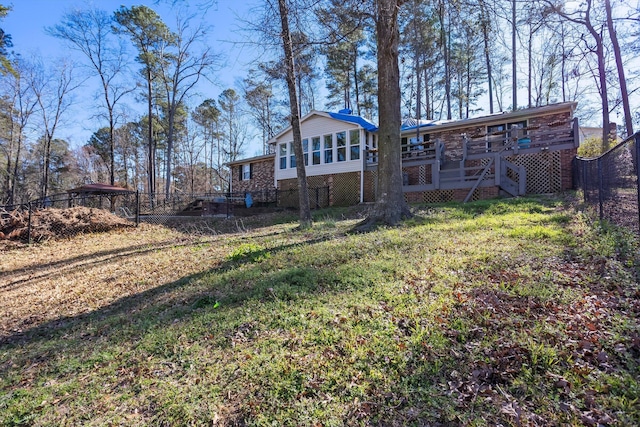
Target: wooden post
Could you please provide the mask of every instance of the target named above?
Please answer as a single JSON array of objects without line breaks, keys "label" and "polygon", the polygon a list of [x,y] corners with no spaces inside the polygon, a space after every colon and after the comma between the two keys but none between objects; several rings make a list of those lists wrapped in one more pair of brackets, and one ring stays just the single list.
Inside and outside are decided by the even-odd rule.
[{"label": "wooden post", "polygon": [[579,119],[575,118],[573,120],[573,124],[572,128],[573,132],[574,144],[575,147],[579,147],[580,142],[579,133],[579,127],[578,120]]},{"label": "wooden post", "polygon": [[519,186],[519,193],[520,195],[524,195],[526,194],[526,190],[527,172],[526,167],[520,165],[519,170],[519,178],[518,182]]}]

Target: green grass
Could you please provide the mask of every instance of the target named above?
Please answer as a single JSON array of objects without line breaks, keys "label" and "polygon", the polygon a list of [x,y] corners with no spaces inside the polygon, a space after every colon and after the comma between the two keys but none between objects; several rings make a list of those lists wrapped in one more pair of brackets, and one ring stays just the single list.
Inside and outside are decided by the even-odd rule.
[{"label": "green grass", "polygon": [[[639,289],[635,278],[638,248],[632,235],[612,227],[596,224],[552,199],[523,199],[413,207],[416,216],[395,228],[382,228],[366,234],[349,233],[357,221],[350,210],[337,209],[316,213],[313,229],[298,231],[295,222],[282,222],[266,234],[262,228],[249,229],[217,247],[218,267],[192,274],[85,314],[37,327],[0,345],[0,425],[288,425],[292,426],[393,425],[541,425],[640,424],[640,364]],[[165,249],[169,251],[210,251],[216,243]]]}]

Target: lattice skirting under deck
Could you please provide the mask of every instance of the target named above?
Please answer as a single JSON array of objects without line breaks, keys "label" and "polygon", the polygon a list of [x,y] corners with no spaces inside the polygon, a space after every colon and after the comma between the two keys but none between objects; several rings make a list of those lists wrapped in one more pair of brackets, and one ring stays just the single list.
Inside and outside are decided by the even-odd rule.
[{"label": "lattice skirting under deck", "polygon": [[562,181],[561,152],[555,151],[553,152],[543,152],[532,154],[521,155],[505,158],[510,162],[516,165],[525,167],[527,171],[526,184],[526,194],[541,194],[558,192],[562,191]]}]

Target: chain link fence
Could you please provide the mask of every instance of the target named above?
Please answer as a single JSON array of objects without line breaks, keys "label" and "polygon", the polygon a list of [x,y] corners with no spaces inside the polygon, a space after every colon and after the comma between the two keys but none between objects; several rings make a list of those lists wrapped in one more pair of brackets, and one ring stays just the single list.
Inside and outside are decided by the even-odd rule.
[{"label": "chain link fence", "polygon": [[43,199],[38,199],[26,204],[5,206],[0,206],[0,241],[10,241],[28,243],[38,242],[52,238],[69,237],[81,233],[107,231],[116,228],[136,226],[135,206],[137,202],[137,195],[134,191],[130,193],[106,196],[88,195],[80,197],[73,197],[66,194],[51,195]]},{"label": "chain link fence", "polygon": [[[101,194],[57,194],[34,200],[26,204],[6,206],[0,206],[0,241],[15,241],[25,243],[38,242],[52,238],[69,237],[79,233],[105,231],[115,228],[135,226],[141,222],[167,225],[187,229],[192,226],[208,225],[219,218],[244,217],[297,208],[298,204],[298,189],[286,190],[269,189],[234,193],[179,194],[153,194],[134,192],[125,192]],[[329,187],[310,189],[310,204],[313,209],[329,206]]]},{"label": "chain link fence", "polygon": [[636,133],[597,158],[592,159],[576,158],[574,164],[574,171],[575,187],[583,191],[584,203],[602,220],[607,220],[614,224],[627,227],[640,234],[639,185],[638,177],[640,171],[638,161],[640,157],[640,133]]}]

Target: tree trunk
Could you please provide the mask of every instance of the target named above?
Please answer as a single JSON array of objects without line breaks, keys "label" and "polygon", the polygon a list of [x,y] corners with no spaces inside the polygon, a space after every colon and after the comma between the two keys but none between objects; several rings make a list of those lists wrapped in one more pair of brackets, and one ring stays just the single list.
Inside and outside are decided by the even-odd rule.
[{"label": "tree trunk", "polygon": [[566,69],[567,55],[565,43],[565,39],[564,26],[563,22],[561,22],[561,42],[562,58],[561,67],[562,89],[562,102],[567,102],[566,90],[566,86],[567,74]]},{"label": "tree trunk", "polygon": [[308,188],[303,154],[301,133],[300,116],[296,90],[296,80],[292,41],[289,26],[288,8],[285,0],[278,0],[282,30],[282,39],[285,56],[286,76],[290,105],[291,121],[293,136],[293,146],[296,163],[299,197],[299,215],[301,228],[307,228],[311,226],[312,222],[309,200]]},{"label": "tree trunk", "polygon": [[528,89],[528,108],[532,108],[533,104],[532,83],[532,66],[533,68],[532,59],[533,48],[532,46],[533,32],[530,25],[529,32],[527,49],[528,59],[528,81],[527,85]]},{"label": "tree trunk", "polygon": [[399,31],[397,18],[400,0],[377,0],[376,27],[378,78],[379,129],[378,190],[376,203],[369,217],[357,228],[364,231],[378,224],[396,225],[404,218],[409,218],[411,214],[405,201],[402,189],[401,146],[400,138],[401,118],[401,97],[398,58]]},{"label": "tree trunk", "polygon": [[155,168],[154,155],[153,132],[153,123],[152,98],[153,94],[152,89],[152,82],[151,69],[147,66],[147,86],[148,94],[147,92],[148,102],[148,173],[148,190],[150,194],[150,201],[153,206],[153,193],[155,193]]},{"label": "tree trunk", "polygon": [[426,109],[425,113],[425,117],[428,121],[433,119],[433,109],[431,104],[432,102],[432,97],[430,97],[430,87],[429,74],[425,66],[424,72],[425,92],[425,105]]},{"label": "tree trunk", "polygon": [[602,106],[602,124],[603,128],[602,141],[602,150],[605,151],[608,147],[608,142],[610,134],[610,128],[608,95],[607,88],[606,71],[604,51],[604,42],[601,34],[595,29],[590,20],[591,1],[587,1],[587,11],[584,24],[596,43],[596,52],[598,67],[598,74]]},{"label": "tree trunk", "polygon": [[167,149],[166,147],[167,155],[167,162],[165,178],[165,192],[167,199],[170,194],[171,180],[172,166],[171,162],[173,153],[174,133],[174,123],[175,119],[174,115],[171,111],[169,114],[169,123],[167,137]]},{"label": "tree trunk", "polygon": [[613,24],[610,0],[605,0],[605,4],[607,19],[607,25],[614,52],[615,59],[618,73],[621,95],[623,107],[626,131],[628,136],[633,135],[633,128],[632,119],[629,102],[628,92],[627,88],[623,62],[622,63],[621,53],[616,31]]},{"label": "tree trunk", "polygon": [[14,204],[15,200],[16,187],[18,172],[18,166],[21,153],[22,145],[22,131],[18,136],[16,154],[15,159],[13,165],[13,170],[11,178],[10,199],[9,204]]},{"label": "tree trunk", "polygon": [[489,24],[488,11],[486,11],[484,1],[480,2],[481,14],[481,25],[483,37],[485,59],[487,71],[488,90],[489,100],[489,104],[490,114],[494,114],[493,99],[492,74],[491,61],[491,57],[489,47]]},{"label": "tree trunk", "polygon": [[43,172],[41,188],[41,193],[40,197],[44,200],[47,196],[48,190],[49,172],[50,164],[51,142],[51,138],[48,132],[45,136],[44,146],[43,161]]},{"label": "tree trunk", "polygon": [[515,111],[517,110],[517,72],[516,39],[516,0],[512,0],[512,110]]},{"label": "tree trunk", "polygon": [[14,168],[12,163],[14,150],[13,146],[15,139],[15,123],[11,120],[8,140],[9,144],[8,149],[6,153],[6,175],[3,190],[5,194],[5,199],[0,199],[0,203],[11,205],[13,204],[13,192],[12,188],[13,178],[12,176]]},{"label": "tree trunk", "polygon": [[110,185],[115,185],[115,142],[114,138],[115,128],[115,123],[113,107],[109,97],[108,84],[106,80],[104,75],[100,72],[100,77],[102,82],[103,94],[106,106],[108,111],[109,125],[109,142],[110,164]]},{"label": "tree trunk", "polygon": [[357,68],[357,45],[354,45],[353,60],[354,83],[355,98],[357,114],[359,116],[361,116],[360,99],[359,86],[359,82]]},{"label": "tree trunk", "polygon": [[450,37],[447,36],[447,32],[445,29],[445,13],[446,3],[443,1],[440,6],[440,12],[439,14],[441,26],[440,31],[441,44],[443,49],[444,69],[445,77],[445,92],[447,115],[447,120],[452,120],[451,99],[451,90],[450,67],[450,48],[449,43]]}]

